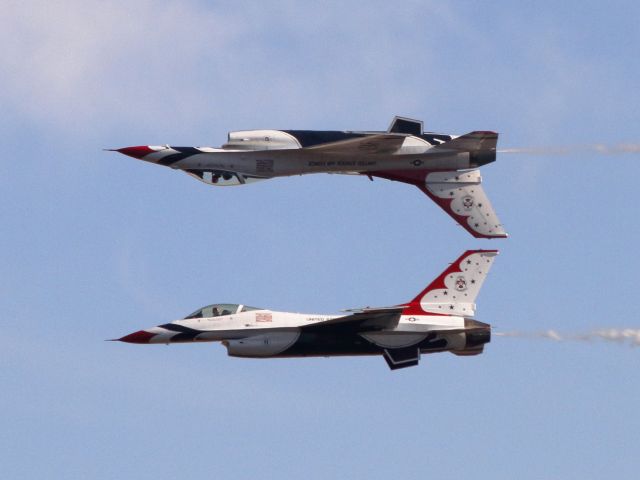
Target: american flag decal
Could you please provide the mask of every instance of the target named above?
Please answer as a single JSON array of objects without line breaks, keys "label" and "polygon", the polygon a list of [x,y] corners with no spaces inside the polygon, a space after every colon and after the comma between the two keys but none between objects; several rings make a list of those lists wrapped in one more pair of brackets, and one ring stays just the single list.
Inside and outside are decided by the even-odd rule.
[{"label": "american flag decal", "polygon": [[256,313],[256,322],[272,322],[272,314],[270,313]]},{"label": "american flag decal", "polygon": [[271,159],[257,159],[256,162],[256,171],[259,173],[273,173],[273,167],[274,161]]}]

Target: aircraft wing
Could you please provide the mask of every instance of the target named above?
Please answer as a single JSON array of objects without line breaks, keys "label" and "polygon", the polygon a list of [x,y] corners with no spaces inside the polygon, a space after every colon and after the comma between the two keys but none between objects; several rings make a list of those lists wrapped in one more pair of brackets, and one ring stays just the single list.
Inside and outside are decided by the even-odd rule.
[{"label": "aircraft wing", "polygon": [[304,150],[326,153],[330,153],[349,155],[390,154],[395,153],[402,145],[407,135],[405,134],[381,134],[377,135],[368,135],[363,137],[322,144],[304,148]]},{"label": "aircraft wing", "polygon": [[370,314],[377,313],[400,313],[404,307],[404,306],[379,307],[371,307],[367,306],[367,307],[356,308],[350,309],[340,310],[347,313],[372,313]]},{"label": "aircraft wing", "polygon": [[314,330],[371,331],[394,328],[398,323],[402,311],[404,307],[389,307],[391,308],[371,309],[364,309],[355,313],[330,320],[301,327],[302,329],[307,331]]},{"label": "aircraft wing", "polygon": [[[401,314],[405,307],[401,306],[394,307],[365,308],[356,313],[316,324],[300,327],[304,331],[329,331],[336,335],[347,334],[356,334],[368,332],[375,332],[380,330],[391,329],[397,326]],[[419,346],[413,346],[394,348],[382,348],[383,357],[391,370],[418,365],[421,355]],[[435,337],[435,332],[429,332],[427,336]]]}]

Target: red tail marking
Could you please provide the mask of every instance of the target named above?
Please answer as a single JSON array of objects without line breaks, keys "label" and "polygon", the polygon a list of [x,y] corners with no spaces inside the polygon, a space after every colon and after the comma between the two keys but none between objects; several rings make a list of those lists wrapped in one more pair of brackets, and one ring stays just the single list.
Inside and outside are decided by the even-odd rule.
[{"label": "red tail marking", "polygon": [[[421,308],[421,300],[429,291],[437,289],[446,289],[445,279],[451,274],[462,272],[460,265],[464,259],[473,254],[486,252],[497,253],[497,250],[468,250],[457,259],[412,300],[406,304],[406,308],[402,312],[403,315],[423,315],[428,314]],[[433,313],[428,313],[429,315],[433,315]]]},{"label": "red tail marking", "polygon": [[459,215],[451,209],[452,198],[440,198],[429,191],[425,184],[427,175],[438,170],[391,170],[393,171],[366,172],[369,177],[373,176],[399,182],[415,185],[424,193],[429,197],[458,223],[476,238],[507,238],[507,234],[499,235],[487,235],[481,234],[473,229],[468,223],[468,216]]}]

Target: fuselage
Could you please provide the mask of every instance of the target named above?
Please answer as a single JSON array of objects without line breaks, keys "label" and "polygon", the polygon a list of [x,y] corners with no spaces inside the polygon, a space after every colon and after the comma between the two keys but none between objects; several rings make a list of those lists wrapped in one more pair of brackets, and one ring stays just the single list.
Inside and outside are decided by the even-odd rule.
[{"label": "fuselage", "polygon": [[482,181],[478,167],[495,161],[498,134],[490,131],[475,131],[459,136],[429,133],[422,133],[421,122],[409,121],[396,117],[388,132],[315,131],[299,130],[248,130],[229,133],[228,142],[219,148],[209,147],[141,146],[119,148],[118,152],[144,161],[182,171],[205,183],[215,186],[236,186],[277,177],[323,173],[365,175],[370,179],[379,178],[406,183],[417,187],[476,238],[505,238],[507,235],[481,185]]},{"label": "fuselage", "polygon": [[184,318],[132,333],[116,340],[129,343],[160,344],[209,342],[222,342],[230,356],[259,358],[352,355],[382,355],[392,370],[418,365],[421,353],[449,351],[457,355],[475,355],[483,352],[484,345],[490,341],[490,325],[474,319],[476,308],[475,300],[497,254],[497,250],[468,250],[452,263],[409,302],[387,307],[368,307],[347,311],[343,315],[310,314],[276,311],[239,304],[211,304],[197,310]]},{"label": "fuselage", "polygon": [[[495,159],[475,156],[467,152],[433,148],[457,137],[453,135],[433,134],[407,135],[402,138],[402,144],[394,152],[377,151],[374,143],[367,145],[366,139],[384,135],[384,132],[369,132],[252,130],[229,133],[229,141],[220,148],[208,147],[175,147],[169,146],[129,147],[119,151],[149,162],[184,171],[207,183],[221,186],[236,185],[256,180],[287,176],[320,173],[364,174],[370,172],[401,171],[425,172],[461,170],[477,167]],[[345,142],[364,139],[353,147],[326,149],[321,147],[329,142]]]},{"label": "fuselage", "polygon": [[[415,346],[423,353],[446,351],[479,353],[478,348],[490,340],[490,326],[461,316],[447,315],[398,315],[397,323],[393,328],[356,330],[334,329],[322,326],[342,317],[340,315],[310,314],[274,311],[232,304],[219,304],[218,311],[212,312],[212,306],[206,307],[186,318],[136,332],[119,340],[131,343],[164,344],[202,342],[221,342],[227,347],[229,355],[242,357],[364,355],[376,355],[388,347],[393,349]],[[315,326],[324,328],[308,328]]]}]

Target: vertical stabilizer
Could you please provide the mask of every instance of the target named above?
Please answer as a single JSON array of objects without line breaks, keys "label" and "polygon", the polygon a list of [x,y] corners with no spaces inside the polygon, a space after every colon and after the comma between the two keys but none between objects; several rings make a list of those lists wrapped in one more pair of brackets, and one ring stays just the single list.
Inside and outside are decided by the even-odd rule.
[{"label": "vertical stabilizer", "polygon": [[447,213],[476,238],[506,238],[507,234],[481,185],[482,181],[479,170],[470,170],[463,172],[451,171],[427,173],[424,187],[420,185],[417,186],[431,198]]},{"label": "vertical stabilizer", "polygon": [[480,290],[498,252],[497,250],[470,250],[463,254],[446,269],[410,302],[406,306],[404,314],[426,314],[433,313],[449,315],[456,315],[468,317],[475,315],[475,300]]}]

